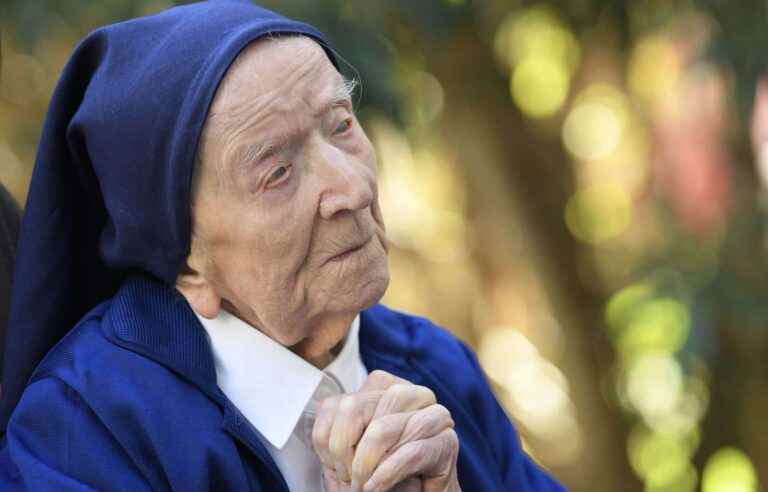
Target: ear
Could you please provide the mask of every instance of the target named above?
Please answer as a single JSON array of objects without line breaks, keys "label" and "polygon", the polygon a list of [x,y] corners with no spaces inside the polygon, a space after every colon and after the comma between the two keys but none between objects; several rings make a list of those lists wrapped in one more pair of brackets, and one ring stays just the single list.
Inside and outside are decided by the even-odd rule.
[{"label": "ear", "polygon": [[210,281],[204,274],[202,269],[193,258],[191,254],[184,267],[177,277],[176,282],[176,288],[185,298],[195,312],[201,316],[212,320],[218,316],[221,306],[221,298]]}]

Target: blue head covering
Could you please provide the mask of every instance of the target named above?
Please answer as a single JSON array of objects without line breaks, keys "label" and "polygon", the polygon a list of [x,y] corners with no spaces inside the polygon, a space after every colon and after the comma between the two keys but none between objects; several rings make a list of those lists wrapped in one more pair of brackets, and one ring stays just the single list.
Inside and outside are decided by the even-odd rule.
[{"label": "blue head covering", "polygon": [[190,246],[190,184],[199,137],[210,105],[218,85],[230,64],[248,43],[267,34],[292,33],[308,35],[323,45],[334,63],[323,35],[311,26],[288,19],[242,0],[218,0],[177,7],[154,16],[131,20],[97,29],[82,41],[67,64],[51,100],[39,147],[23,220],[17,256],[3,375],[0,429],[4,428],[31,374],[44,355],[97,303],[112,296],[128,272],[143,271],[173,286],[188,254]]}]

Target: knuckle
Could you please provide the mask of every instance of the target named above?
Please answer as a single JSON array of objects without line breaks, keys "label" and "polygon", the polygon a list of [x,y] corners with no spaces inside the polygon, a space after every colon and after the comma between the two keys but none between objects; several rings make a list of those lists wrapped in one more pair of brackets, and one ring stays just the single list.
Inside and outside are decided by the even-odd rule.
[{"label": "knuckle", "polygon": [[408,447],[403,451],[408,460],[413,460],[419,462],[425,459],[428,455],[429,451],[426,445],[421,441],[417,441],[415,442],[411,442],[406,445]]},{"label": "knuckle", "polygon": [[446,415],[450,416],[450,411],[443,405],[439,403],[436,403],[432,405],[433,410],[440,416],[446,416]]},{"label": "knuckle", "polygon": [[435,435],[437,432],[434,419],[427,414],[415,414],[409,423],[412,432],[418,436],[423,437],[429,437],[429,434]]},{"label": "knuckle", "polygon": [[328,413],[334,411],[338,404],[339,396],[333,396],[325,399],[321,402],[319,407],[318,414],[323,413]]},{"label": "knuckle", "polygon": [[386,422],[381,419],[378,419],[371,422],[366,430],[367,437],[374,443],[379,443],[386,438],[387,434],[388,435]]},{"label": "knuckle", "polygon": [[338,412],[346,414],[350,414],[354,412],[357,405],[357,401],[355,397],[349,394],[342,396],[339,401],[338,406]]},{"label": "knuckle", "polygon": [[432,390],[424,386],[417,386],[424,395],[425,399],[429,401],[431,405],[437,402],[436,396]]},{"label": "knuckle", "polygon": [[395,377],[389,373],[383,370],[377,369],[369,374],[368,379],[377,383],[387,383],[393,381]]},{"label": "knuckle", "polygon": [[323,435],[324,433],[322,429],[321,429],[317,426],[315,426],[312,431],[312,435],[311,435],[314,446],[317,448],[321,446],[323,441]]},{"label": "knuckle", "polygon": [[385,371],[380,369],[376,369],[370,373],[368,377],[370,378],[379,379],[391,376]]},{"label": "knuckle", "polygon": [[450,420],[452,423],[452,416],[449,410],[443,405],[438,403],[438,404],[433,405],[435,409],[434,411],[435,411],[438,417],[445,420]]},{"label": "knuckle", "polygon": [[391,398],[395,399],[400,398],[407,394],[411,391],[411,387],[408,385],[398,383],[389,387],[386,392]]},{"label": "knuckle", "polygon": [[329,447],[329,452],[336,457],[340,457],[344,454],[346,447],[344,441],[340,439],[335,439],[330,440]]},{"label": "knuckle", "polygon": [[428,411],[418,411],[411,416],[408,420],[407,425],[408,428],[417,432],[417,433],[422,430],[429,425],[433,418]]},{"label": "knuckle", "polygon": [[459,448],[459,440],[458,436],[456,432],[453,428],[450,428],[445,431],[447,445],[452,452],[458,452]]},{"label": "knuckle", "polygon": [[312,432],[312,440],[314,445],[316,449],[322,449],[327,443],[329,437],[330,429],[325,426],[314,425]]}]

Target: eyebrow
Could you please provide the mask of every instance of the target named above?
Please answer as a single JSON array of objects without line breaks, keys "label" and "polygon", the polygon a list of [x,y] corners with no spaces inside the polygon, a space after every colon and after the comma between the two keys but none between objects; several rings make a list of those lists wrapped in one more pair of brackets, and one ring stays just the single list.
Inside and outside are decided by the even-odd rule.
[{"label": "eyebrow", "polygon": [[358,85],[357,79],[348,79],[342,76],[342,84],[336,84],[328,101],[320,107],[316,114],[317,115],[321,115],[333,107],[342,106],[349,106],[350,110],[355,111],[352,102],[352,96]]},{"label": "eyebrow", "polygon": [[261,160],[264,155],[272,151],[276,147],[272,141],[266,141],[264,142],[251,144],[243,146],[243,150],[238,157],[241,162],[253,162]]},{"label": "eyebrow", "polygon": [[281,149],[285,144],[279,144],[274,140],[267,140],[259,142],[247,143],[239,146],[225,159],[231,162],[231,169],[236,170],[239,175],[244,174],[247,168],[255,163],[260,164],[265,155]]}]

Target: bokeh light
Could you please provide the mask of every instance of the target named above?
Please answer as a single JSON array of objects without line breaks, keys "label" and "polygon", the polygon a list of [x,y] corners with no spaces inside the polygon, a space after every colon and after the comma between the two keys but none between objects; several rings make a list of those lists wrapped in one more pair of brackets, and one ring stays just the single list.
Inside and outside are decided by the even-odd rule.
[{"label": "bokeh light", "polygon": [[404,90],[406,96],[410,102],[411,113],[411,117],[414,122],[419,125],[424,125],[430,123],[441,114],[444,106],[444,90],[442,86],[435,76],[429,73],[422,71],[414,71],[407,79]]},{"label": "bokeh light", "polygon": [[639,306],[651,299],[655,293],[655,289],[651,284],[644,282],[638,282],[622,289],[613,294],[606,305],[605,316],[608,326],[615,331],[620,330],[629,323]]},{"label": "bokeh light", "polygon": [[630,225],[632,218],[632,204],[631,197],[624,190],[611,186],[594,186],[576,192],[567,203],[565,214],[566,224],[573,235],[586,243],[599,244],[616,237],[625,231]]},{"label": "bokeh light", "polygon": [[618,335],[616,341],[618,348],[624,353],[640,353],[650,351],[665,353],[675,353],[680,349],[688,338],[690,327],[690,318],[687,308],[679,301],[667,298],[655,298],[636,306],[632,316]]},{"label": "bokeh light", "polygon": [[629,85],[632,91],[648,103],[653,103],[670,96],[681,76],[682,61],[679,53],[671,41],[663,35],[652,35],[640,40],[634,47],[628,66],[628,73]]},{"label": "bokeh light", "polygon": [[510,82],[510,89],[513,100],[527,116],[534,118],[547,118],[557,113],[563,105],[568,95],[572,73],[578,65],[580,57],[579,43],[553,10],[545,6],[534,6],[510,14],[497,30],[494,43],[496,55],[502,65],[511,71]]},{"label": "bokeh light", "polygon": [[567,378],[556,366],[542,357],[536,347],[520,332],[511,327],[493,327],[481,340],[478,351],[481,362],[491,378],[502,387],[506,396],[504,400],[514,416],[525,426],[526,430],[538,439],[550,443],[567,441],[571,445],[560,448],[557,454],[560,461],[568,461],[575,458],[581,447],[581,433],[576,419],[574,406],[569,395],[570,391]]},{"label": "bokeh light", "polygon": [[432,261],[439,262],[453,261],[467,254],[467,227],[463,212],[461,193],[445,161],[427,148],[415,155],[408,138],[393,125],[380,118],[369,125],[382,167],[379,186],[383,211],[387,218],[388,236],[395,245],[422,253]]},{"label": "bokeh light", "polygon": [[694,491],[697,483],[697,474],[691,465],[691,458],[698,444],[698,438],[695,434],[687,435],[669,435],[654,432],[638,423],[632,430],[628,442],[628,450],[630,462],[636,473],[645,479],[647,490]]},{"label": "bokeh light", "polygon": [[622,123],[616,113],[610,107],[597,103],[582,103],[573,109],[566,120],[563,130],[563,137],[567,149],[577,157],[584,159],[596,159],[608,155],[618,147],[623,130]]},{"label": "bokeh light", "polygon": [[753,464],[746,454],[736,448],[728,447],[719,450],[708,459],[704,469],[702,481],[702,492],[754,492],[758,491],[757,475]]},{"label": "bokeh light", "polygon": [[598,159],[608,156],[619,148],[628,123],[628,118],[625,97],[615,88],[606,84],[597,84],[588,87],[578,96],[574,105],[567,117],[563,126],[563,139],[566,149],[579,159],[588,160]]},{"label": "bokeh light", "polygon": [[650,417],[661,414],[668,414],[676,408],[682,395],[683,383],[683,377],[682,370],[678,362],[672,357],[664,355],[646,355],[632,362],[628,367],[627,382],[627,392],[629,399],[635,408],[642,414]]},{"label": "bokeh light", "polygon": [[542,118],[554,115],[562,106],[567,96],[569,88],[569,76],[564,66],[552,60],[545,58],[528,58],[515,65],[511,80],[511,93],[514,100],[524,113],[535,118]]}]

